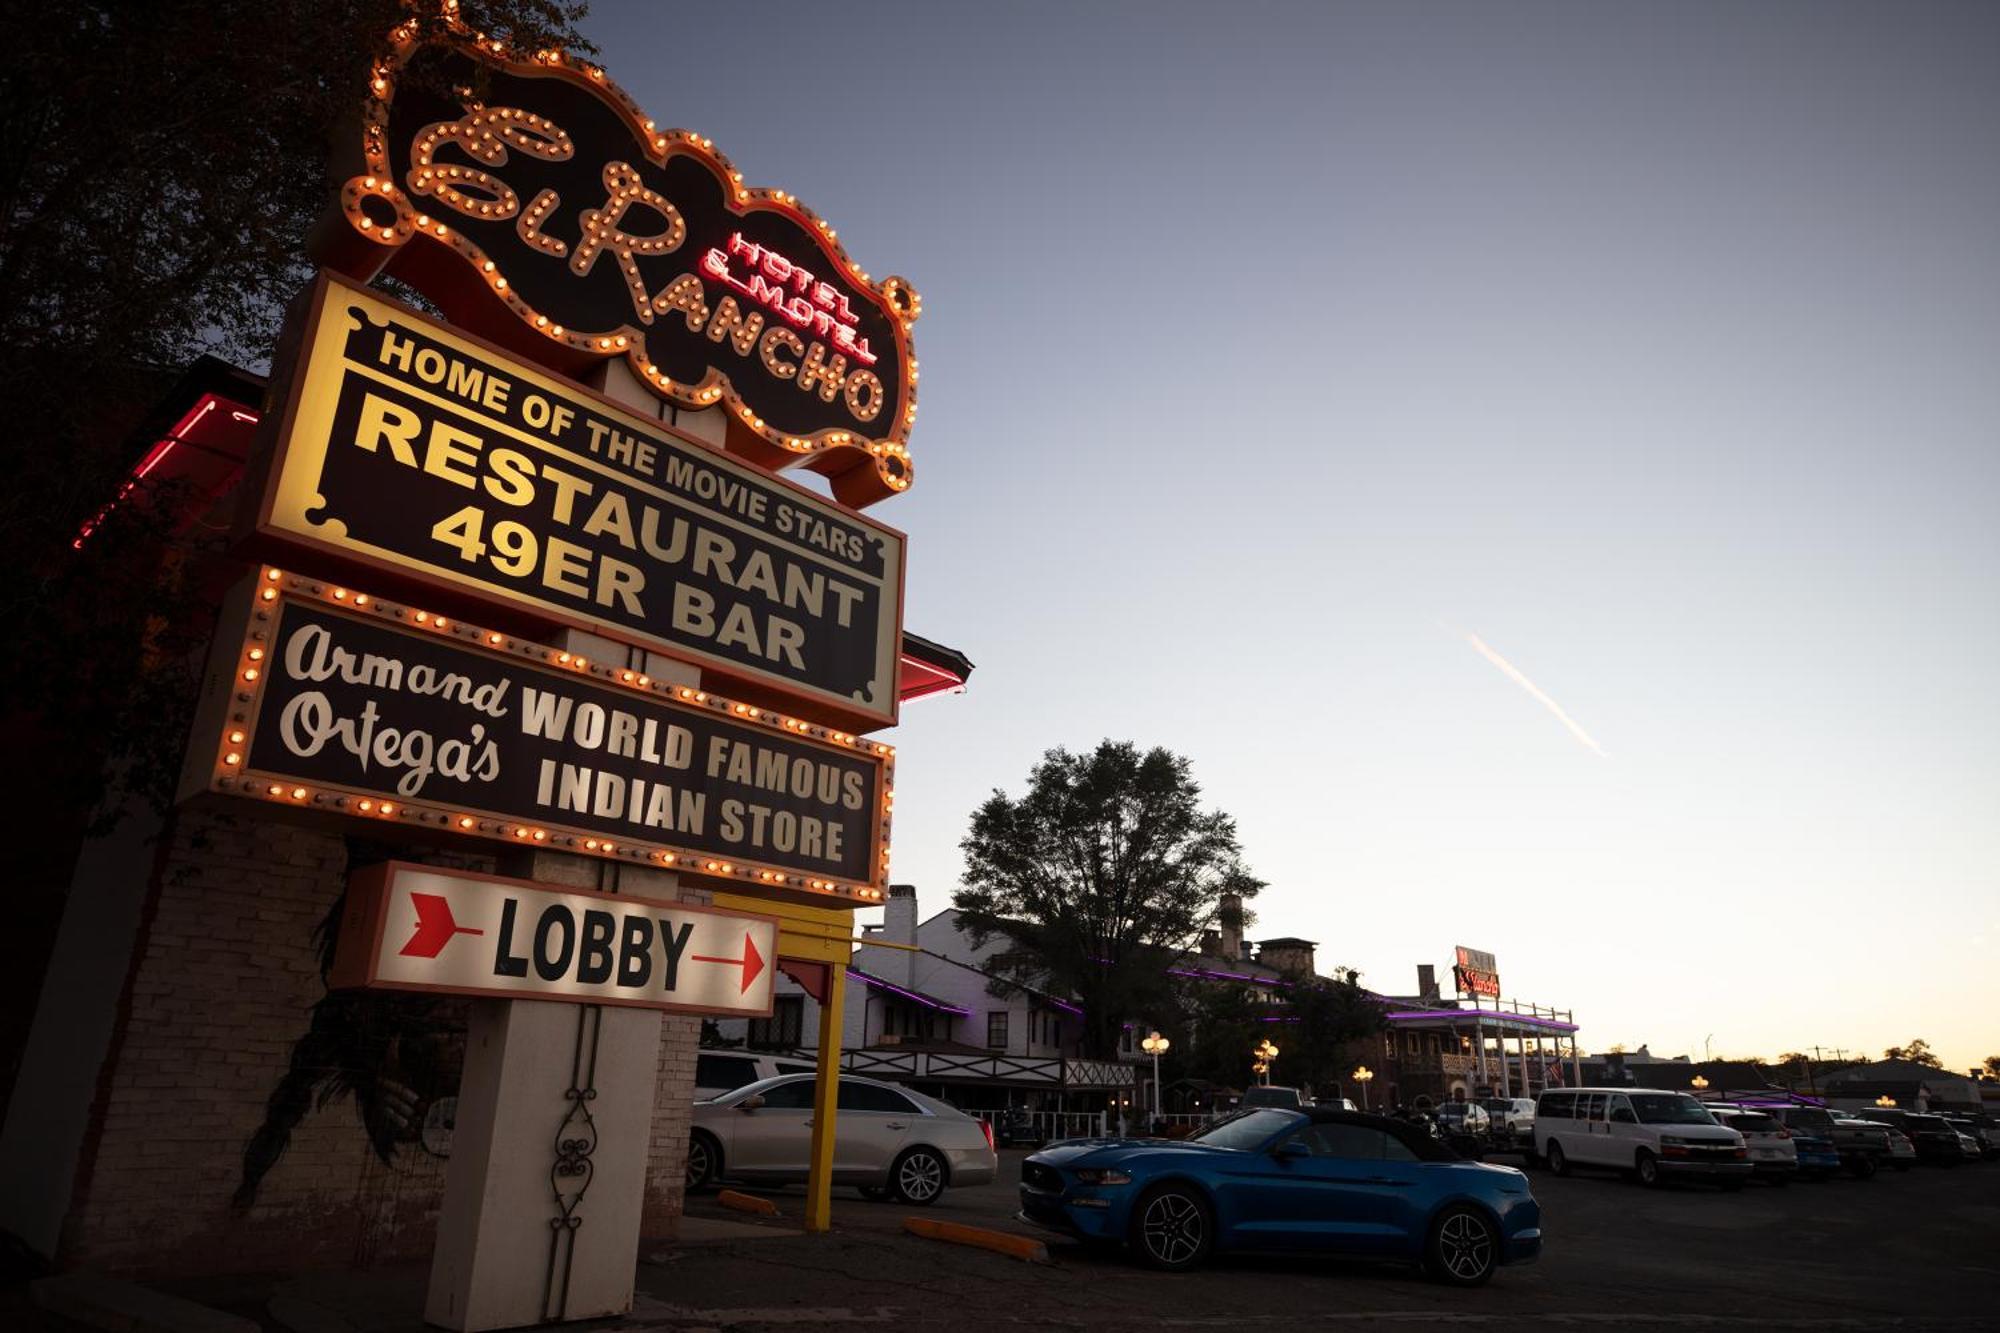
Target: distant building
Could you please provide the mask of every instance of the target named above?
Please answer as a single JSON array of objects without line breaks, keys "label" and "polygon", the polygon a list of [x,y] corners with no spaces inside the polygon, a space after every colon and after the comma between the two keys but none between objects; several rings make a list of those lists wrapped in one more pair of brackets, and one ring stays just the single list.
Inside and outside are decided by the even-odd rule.
[{"label": "distant building", "polygon": [[[1490,1096],[1534,1096],[1546,1087],[1573,1086],[1577,1076],[1576,1024],[1572,1012],[1518,1001],[1495,1001],[1492,1009],[1470,999],[1446,999],[1440,993],[1433,964],[1419,964],[1417,994],[1383,997],[1386,1027],[1371,1058],[1379,1062],[1365,1098],[1373,1107],[1474,1100]],[[1350,1083],[1344,1091],[1358,1102],[1365,1099]]]},{"label": "distant building", "polygon": [[1986,1108],[1982,1085],[1974,1079],[1911,1061],[1886,1060],[1851,1066],[1818,1077],[1819,1092],[1831,1105],[1841,1109],[1865,1110],[1886,1095],[1903,1109],[1933,1111],[1978,1111]]},{"label": "distant building", "polygon": [[[902,1082],[968,1110],[1112,1111],[1134,1104],[1135,1064],[1083,1058],[1081,1012],[1072,999],[1002,979],[989,965],[1006,944],[997,938],[976,946],[951,907],[919,922],[916,888],[898,883],[884,903],[884,918],[855,949],[847,969],[841,1066],[849,1072]],[[772,1019],[719,1021],[714,1026],[726,1044],[804,1053],[817,1046],[819,1006],[801,987],[781,976]]]}]

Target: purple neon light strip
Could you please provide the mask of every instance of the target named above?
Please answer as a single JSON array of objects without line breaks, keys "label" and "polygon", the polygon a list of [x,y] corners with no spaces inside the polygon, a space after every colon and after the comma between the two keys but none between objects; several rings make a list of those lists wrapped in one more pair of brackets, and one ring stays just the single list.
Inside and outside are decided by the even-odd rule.
[{"label": "purple neon light strip", "polygon": [[1578,1030],[1578,1025],[1535,1016],[1493,1011],[1440,1009],[1416,1011],[1395,1011],[1384,1015],[1390,1022],[1417,1019],[1465,1019],[1470,1018],[1493,1019],[1572,1032]]},{"label": "purple neon light strip", "polygon": [[971,1011],[946,1004],[931,997],[902,988],[872,975],[849,967],[846,975],[872,987],[888,991],[932,1009],[970,1018]]},{"label": "purple neon light strip", "polygon": [[1289,988],[1294,984],[1288,981],[1250,976],[1252,975],[1200,969],[1167,968],[1165,972],[1169,975],[1193,978],[1231,980],[1277,988]]}]

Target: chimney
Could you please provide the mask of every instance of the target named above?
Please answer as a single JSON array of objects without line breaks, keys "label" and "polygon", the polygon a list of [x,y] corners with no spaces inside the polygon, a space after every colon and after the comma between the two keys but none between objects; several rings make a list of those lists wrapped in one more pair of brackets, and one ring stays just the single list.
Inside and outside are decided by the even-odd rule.
[{"label": "chimney", "polygon": [[1258,950],[1257,961],[1281,973],[1308,976],[1314,975],[1316,942],[1295,938],[1283,938],[1264,942]]},{"label": "chimney", "polygon": [[1222,958],[1221,935],[1219,930],[1207,930],[1203,932],[1200,954],[1207,958]]},{"label": "chimney", "polygon": [[1417,971],[1420,996],[1427,1001],[1436,1002],[1440,1001],[1440,993],[1434,964],[1418,964]]},{"label": "chimney", "polygon": [[1242,936],[1243,922],[1243,907],[1241,895],[1233,893],[1225,893],[1219,896],[1217,917],[1222,957],[1231,960],[1248,959],[1247,945]]},{"label": "chimney", "polygon": [[[884,941],[896,944],[912,945],[916,943],[918,917],[915,885],[892,883],[884,908],[884,920],[880,936]],[[881,972],[886,978],[904,986],[914,988],[916,955],[906,950],[886,950]]]}]

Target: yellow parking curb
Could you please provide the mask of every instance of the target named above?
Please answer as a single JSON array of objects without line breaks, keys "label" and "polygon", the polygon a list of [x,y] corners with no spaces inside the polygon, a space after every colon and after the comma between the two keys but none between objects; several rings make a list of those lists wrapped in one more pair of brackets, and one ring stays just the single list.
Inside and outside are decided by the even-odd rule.
[{"label": "yellow parking curb", "polygon": [[1045,1243],[1035,1238],[1002,1231],[919,1217],[907,1217],[904,1222],[904,1230],[921,1237],[985,1249],[1027,1262],[1047,1264],[1051,1262]]},{"label": "yellow parking curb", "polygon": [[772,1200],[731,1190],[725,1189],[717,1193],[716,1200],[720,1205],[741,1212],[764,1216],[775,1217],[780,1215],[780,1210]]}]

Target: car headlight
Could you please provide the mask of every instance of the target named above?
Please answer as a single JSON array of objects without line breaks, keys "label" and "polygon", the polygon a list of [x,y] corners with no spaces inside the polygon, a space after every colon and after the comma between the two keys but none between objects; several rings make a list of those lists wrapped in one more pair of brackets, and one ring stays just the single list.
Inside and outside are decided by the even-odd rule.
[{"label": "car headlight", "polygon": [[1662,1135],[1659,1141],[1662,1146],[1669,1146],[1682,1147],[1689,1146],[1692,1141],[1684,1136]]},{"label": "car headlight", "polygon": [[1073,1172],[1079,1183],[1087,1185],[1123,1185],[1131,1182],[1130,1173],[1114,1168],[1079,1168]]}]

